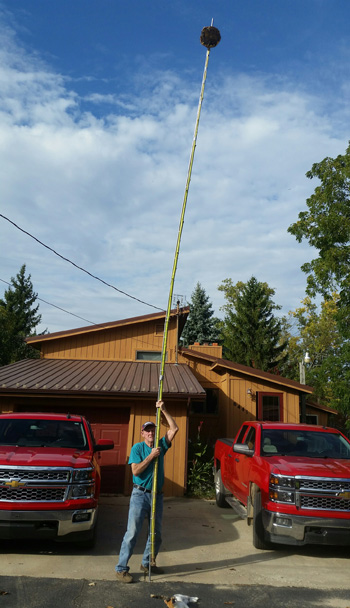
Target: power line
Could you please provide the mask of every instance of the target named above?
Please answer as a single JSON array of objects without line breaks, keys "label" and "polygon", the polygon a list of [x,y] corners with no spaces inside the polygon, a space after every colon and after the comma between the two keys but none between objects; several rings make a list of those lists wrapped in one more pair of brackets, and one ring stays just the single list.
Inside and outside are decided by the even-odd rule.
[{"label": "power line", "polygon": [[141,303],[147,306],[151,307],[155,309],[163,312],[165,310],[163,309],[148,303],[121,290],[110,284],[102,279],[76,264],[74,262],[55,251],[55,250],[41,241],[30,233],[23,229],[7,217],[0,213],[0,217],[1,217],[10,223],[19,230],[30,237],[62,259],[68,262],[78,269],[87,274],[91,277],[99,281],[105,285],[124,295]]},{"label": "power line", "polygon": [[[80,316],[70,312],[58,306],[44,300],[38,297],[36,299],[60,310],[64,312],[80,319],[91,324],[95,325],[97,324],[93,322],[88,320]],[[10,286],[12,284],[0,278],[0,281]]]}]

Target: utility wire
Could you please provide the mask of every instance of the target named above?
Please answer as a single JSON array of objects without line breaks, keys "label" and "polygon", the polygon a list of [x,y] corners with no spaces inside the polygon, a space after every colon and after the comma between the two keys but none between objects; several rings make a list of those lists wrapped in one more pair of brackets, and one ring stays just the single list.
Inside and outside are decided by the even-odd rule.
[{"label": "utility wire", "polygon": [[94,275],[88,271],[74,263],[74,262],[55,251],[55,250],[41,241],[30,233],[23,229],[7,217],[0,213],[0,217],[1,217],[10,223],[15,227],[22,232],[27,235],[62,259],[68,262],[78,269],[84,272],[93,278],[99,281],[105,285],[126,296],[154,309],[164,312],[164,309],[158,307],[141,300],[119,289],[113,285],[108,283],[102,279]]},{"label": "utility wire", "polygon": [[[64,309],[58,306],[44,300],[38,297],[36,299],[60,310],[68,314],[78,318],[93,325],[97,325],[97,323],[88,320],[82,317]],[[140,338],[139,339],[140,343],[141,343],[146,347],[148,348],[155,345],[152,343],[147,340]],[[12,284],[0,278],[0,281],[10,286],[11,288]],[[122,333],[120,337],[128,337]]]},{"label": "utility wire", "polygon": [[[44,300],[38,297],[36,299],[60,310],[64,312],[80,319],[93,325],[97,325],[94,322],[87,320],[84,318],[80,316],[70,312],[58,306]],[[0,281],[10,286],[12,286],[11,283],[8,282],[0,278]]]}]

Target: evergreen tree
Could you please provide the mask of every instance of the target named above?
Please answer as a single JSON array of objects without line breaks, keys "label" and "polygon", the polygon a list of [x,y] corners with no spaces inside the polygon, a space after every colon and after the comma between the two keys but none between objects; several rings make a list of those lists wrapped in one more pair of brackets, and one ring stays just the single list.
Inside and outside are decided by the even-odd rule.
[{"label": "evergreen tree", "polygon": [[15,278],[11,277],[11,284],[4,294],[4,298],[0,300],[0,365],[6,365],[28,357],[32,359],[40,355],[24,342],[24,338],[30,335],[35,335],[35,329],[41,320],[41,315],[37,313],[40,305],[34,306],[38,295],[34,292],[31,280],[31,275],[25,276],[26,267],[24,264]]},{"label": "evergreen tree", "polygon": [[204,342],[218,342],[219,331],[218,327],[219,321],[214,315],[211,302],[199,282],[198,282],[191,296],[190,308],[190,312],[181,336],[181,340],[184,346],[198,342],[202,344]]},{"label": "evergreen tree", "polygon": [[286,347],[286,342],[282,340],[283,322],[274,316],[274,311],[282,308],[273,302],[272,297],[276,292],[265,283],[259,282],[254,276],[247,283],[239,282],[233,286],[231,279],[225,279],[218,289],[224,293],[226,303],[223,307],[225,317],[222,326],[222,332],[224,352],[224,356],[228,359],[248,366],[252,366],[267,371],[275,371],[279,364],[283,362],[285,358],[284,352]]}]

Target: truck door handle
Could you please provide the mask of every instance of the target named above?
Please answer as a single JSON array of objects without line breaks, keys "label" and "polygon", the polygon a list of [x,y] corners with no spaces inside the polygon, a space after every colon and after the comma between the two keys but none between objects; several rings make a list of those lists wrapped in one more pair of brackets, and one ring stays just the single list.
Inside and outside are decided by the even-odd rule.
[{"label": "truck door handle", "polygon": [[236,460],[234,461],[239,462],[240,461],[238,457],[234,459]]}]

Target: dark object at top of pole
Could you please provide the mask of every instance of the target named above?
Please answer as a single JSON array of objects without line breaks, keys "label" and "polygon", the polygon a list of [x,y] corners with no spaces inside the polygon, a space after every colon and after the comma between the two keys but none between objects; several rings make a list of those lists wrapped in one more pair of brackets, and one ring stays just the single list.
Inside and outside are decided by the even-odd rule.
[{"label": "dark object at top of pole", "polygon": [[200,37],[200,43],[208,49],[216,47],[221,40],[221,36],[220,32],[216,27],[212,26],[207,26],[202,29]]}]

